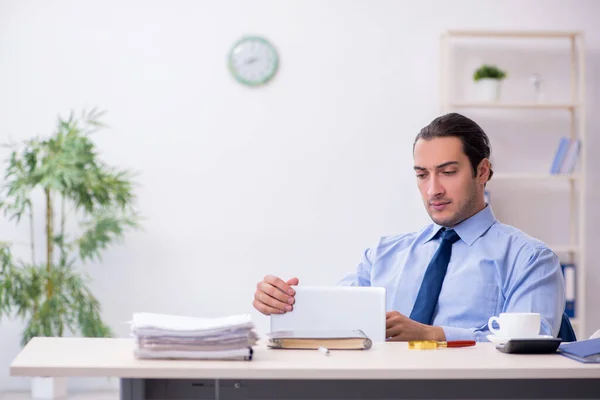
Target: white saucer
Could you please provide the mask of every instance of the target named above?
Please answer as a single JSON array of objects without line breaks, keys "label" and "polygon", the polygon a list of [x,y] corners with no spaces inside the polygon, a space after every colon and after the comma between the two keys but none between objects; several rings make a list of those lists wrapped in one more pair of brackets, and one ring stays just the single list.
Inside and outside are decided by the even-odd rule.
[{"label": "white saucer", "polygon": [[553,338],[553,336],[549,335],[539,335],[531,337],[518,337],[513,338],[509,337],[501,337],[497,335],[492,334],[487,336],[487,339],[491,342],[495,344],[503,344],[507,342],[508,340],[513,339],[542,339]]}]

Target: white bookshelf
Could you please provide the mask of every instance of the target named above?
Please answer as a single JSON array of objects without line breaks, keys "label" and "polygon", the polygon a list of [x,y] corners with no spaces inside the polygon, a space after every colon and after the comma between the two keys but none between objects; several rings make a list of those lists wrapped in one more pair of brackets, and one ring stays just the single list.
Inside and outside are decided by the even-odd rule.
[{"label": "white bookshelf", "polygon": [[559,245],[555,246],[549,245],[549,246],[553,251],[559,255],[563,254],[572,253],[578,253],[580,252],[580,248],[576,246],[563,245],[561,246]]},{"label": "white bookshelf", "polygon": [[565,174],[525,173],[498,173],[494,172],[493,179],[512,180],[517,180],[521,179],[526,180],[543,180],[566,181],[577,181],[582,179],[581,174]]},{"label": "white bookshelf", "polygon": [[449,107],[454,109],[465,108],[508,109],[527,109],[550,110],[565,110],[570,111],[578,107],[576,104],[566,103],[512,103],[509,102],[505,103],[497,102],[499,103],[489,102],[455,102],[449,103]]},{"label": "white bookshelf", "polygon": [[[575,318],[571,318],[571,322],[579,339],[587,337],[588,333],[585,324],[586,307],[585,278],[586,274],[585,251],[585,198],[586,166],[585,93],[585,51],[583,33],[575,31],[501,31],[479,30],[449,30],[441,35],[440,42],[440,106],[442,114],[453,111],[460,112],[465,109],[484,110],[488,113],[497,111],[505,113],[514,110],[520,113],[539,110],[547,112],[567,113],[570,123],[569,134],[571,139],[579,138],[581,142],[578,164],[580,171],[570,174],[560,174],[521,172],[495,170],[492,180],[505,181],[522,181],[528,184],[528,190],[545,190],[544,185],[530,185],[535,181],[554,182],[558,185],[565,185],[565,190],[569,191],[569,201],[564,212],[569,215],[569,243],[549,243],[550,248],[565,262],[576,264],[576,289]],[[570,91],[568,101],[543,103],[512,101],[484,102],[478,101],[458,101],[449,95],[452,76],[452,50],[451,45],[453,41],[474,39],[479,42],[498,39],[521,40],[541,39],[567,42],[569,47],[568,63],[570,67],[569,85]],[[502,208],[511,206],[503,203]],[[555,154],[548,154],[549,159]],[[545,51],[541,49],[533,51]]]},{"label": "white bookshelf", "polygon": [[520,31],[516,30],[449,30],[446,34],[447,36],[451,37],[492,38],[506,38],[529,39],[533,39],[537,38],[544,39],[555,39],[560,38],[571,39],[581,37],[582,33],[578,31],[530,31],[524,30]]}]

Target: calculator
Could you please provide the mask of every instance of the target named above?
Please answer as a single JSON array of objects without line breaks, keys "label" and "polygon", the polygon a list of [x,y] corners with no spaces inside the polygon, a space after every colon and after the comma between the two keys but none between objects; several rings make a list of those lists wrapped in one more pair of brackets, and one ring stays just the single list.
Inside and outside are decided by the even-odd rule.
[{"label": "calculator", "polygon": [[524,338],[522,339],[510,339],[505,343],[496,345],[496,349],[504,353],[519,354],[548,354],[555,353],[563,340],[559,338]]}]

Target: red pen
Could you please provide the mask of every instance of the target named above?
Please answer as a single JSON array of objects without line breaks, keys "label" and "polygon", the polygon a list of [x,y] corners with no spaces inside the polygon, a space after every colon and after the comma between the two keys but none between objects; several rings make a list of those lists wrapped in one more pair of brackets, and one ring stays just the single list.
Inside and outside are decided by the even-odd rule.
[{"label": "red pen", "polygon": [[475,346],[476,342],[471,340],[455,340],[457,341],[442,342],[438,342],[438,347],[466,347]]}]

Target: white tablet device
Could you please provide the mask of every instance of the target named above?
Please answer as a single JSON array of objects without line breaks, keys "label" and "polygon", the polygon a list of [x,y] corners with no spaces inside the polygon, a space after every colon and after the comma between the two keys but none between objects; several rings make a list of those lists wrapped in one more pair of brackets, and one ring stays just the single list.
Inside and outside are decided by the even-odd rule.
[{"label": "white tablet device", "polygon": [[360,329],[374,342],[385,342],[386,320],[386,292],[384,288],[378,287],[319,286],[294,286],[296,293],[293,311],[282,314],[273,314],[270,318],[270,328],[271,332],[286,330],[294,330],[298,331],[317,330],[334,331]]}]

